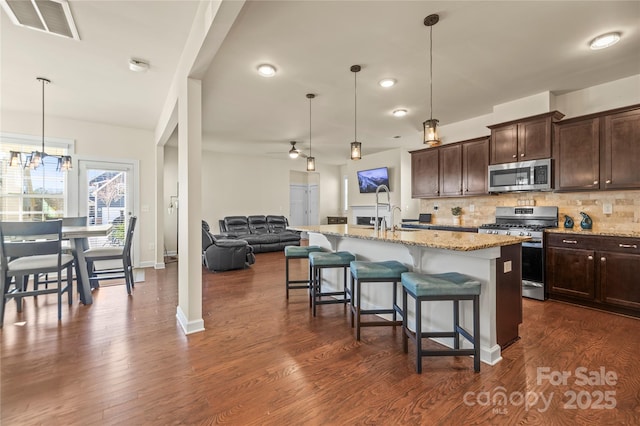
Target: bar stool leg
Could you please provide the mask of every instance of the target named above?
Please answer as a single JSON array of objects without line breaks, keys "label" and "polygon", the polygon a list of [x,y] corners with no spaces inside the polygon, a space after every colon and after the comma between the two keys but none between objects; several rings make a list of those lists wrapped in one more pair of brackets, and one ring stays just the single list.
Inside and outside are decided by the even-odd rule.
[{"label": "bar stool leg", "polygon": [[421,301],[419,297],[416,297],[416,328],[416,363],[416,367],[417,373],[422,373],[422,341],[421,306]]},{"label": "bar stool leg", "polygon": [[459,301],[457,300],[453,300],[453,311],[454,333],[454,349],[459,349],[460,336],[459,331]]},{"label": "bar stool leg", "polygon": [[356,296],[355,296],[357,301],[356,304],[356,340],[360,342],[360,334],[361,312],[361,284],[360,280],[356,280]]},{"label": "bar stool leg", "polygon": [[475,294],[473,301],[474,318],[473,322],[474,336],[474,371],[479,373],[480,369],[480,325],[479,327],[480,312],[479,314],[480,309],[479,296]]},{"label": "bar stool leg", "polygon": [[392,310],[393,310],[392,319],[394,322],[397,321],[397,314],[396,310],[397,300],[397,281],[393,281],[393,285]]},{"label": "bar stool leg", "polygon": [[402,293],[403,305],[403,318],[402,333],[403,349],[404,353],[408,353],[408,337],[407,332],[408,334],[407,307],[407,292],[403,285]]},{"label": "bar stool leg", "polygon": [[286,292],[286,299],[289,299],[289,278],[290,280],[289,271],[289,259],[287,256],[285,259],[286,269],[285,267],[285,272]]}]

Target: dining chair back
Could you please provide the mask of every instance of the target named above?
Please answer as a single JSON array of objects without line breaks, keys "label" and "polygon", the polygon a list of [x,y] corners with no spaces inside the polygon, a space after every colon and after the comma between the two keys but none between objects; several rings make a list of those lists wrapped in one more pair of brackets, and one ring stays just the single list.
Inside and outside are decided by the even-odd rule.
[{"label": "dining chair back", "polygon": [[[129,220],[128,228],[126,232],[124,246],[120,247],[115,247],[111,246],[103,247],[90,248],[84,251],[84,255],[87,262],[87,268],[89,272],[89,278],[92,283],[92,287],[98,287],[100,280],[120,279],[124,278],[126,283],[127,293],[131,295],[131,290],[134,286],[133,265],[131,255],[131,250],[135,228],[137,220],[137,216],[132,216]],[[114,268],[100,269],[96,268],[96,262],[105,261],[109,260],[121,260],[122,264]]]},{"label": "dining chair back", "polygon": [[[37,290],[40,284],[44,284],[47,289],[49,284],[58,282],[56,277],[49,277],[48,273],[43,274],[34,274],[34,288]],[[80,216],[78,217],[62,217],[62,226],[87,226],[87,216]],[[74,255],[74,263],[76,271],[76,277],[78,274],[78,262],[76,256],[71,247],[69,241],[63,240],[62,243],[62,252]],[[83,243],[82,250],[86,250],[89,246],[88,243],[88,239],[84,238]]]},{"label": "dining chair back", "polygon": [[[62,294],[67,292],[69,306],[72,304],[72,274],[73,256],[62,252],[62,219],[49,221],[39,222],[0,222],[0,287],[2,298],[0,305],[0,328],[3,323],[6,301],[11,298],[16,299],[18,312],[22,312],[22,298],[28,296],[36,296],[41,294],[58,293],[58,319],[61,319]],[[27,285],[29,276],[53,272],[57,273],[56,288],[36,289],[28,290]],[[67,273],[65,287],[62,283],[62,272],[65,268]]]}]

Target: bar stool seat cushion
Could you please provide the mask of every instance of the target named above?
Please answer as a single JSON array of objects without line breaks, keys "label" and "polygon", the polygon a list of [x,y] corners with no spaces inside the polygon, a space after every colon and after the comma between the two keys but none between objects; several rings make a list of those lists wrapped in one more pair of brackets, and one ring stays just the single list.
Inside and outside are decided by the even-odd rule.
[{"label": "bar stool seat cushion", "polygon": [[309,254],[309,259],[312,266],[349,266],[351,261],[355,261],[355,257],[352,253],[345,251],[339,251],[331,253],[325,252],[313,252]]},{"label": "bar stool seat cushion", "polygon": [[400,279],[402,273],[408,272],[408,268],[401,263],[400,262],[391,260],[391,261],[374,262],[366,261],[351,261],[350,266],[351,272],[353,277],[358,280],[375,279]]},{"label": "bar stool seat cushion", "polygon": [[429,274],[410,272],[402,273],[401,281],[403,285],[409,292],[418,297],[425,296],[443,296],[466,295],[479,295],[481,291],[481,286],[480,282],[466,275],[456,272],[452,272],[437,274]]},{"label": "bar stool seat cushion", "polygon": [[313,245],[311,246],[285,246],[284,251],[285,257],[290,258],[308,258],[309,253],[316,252],[323,252],[323,249],[319,246]]}]

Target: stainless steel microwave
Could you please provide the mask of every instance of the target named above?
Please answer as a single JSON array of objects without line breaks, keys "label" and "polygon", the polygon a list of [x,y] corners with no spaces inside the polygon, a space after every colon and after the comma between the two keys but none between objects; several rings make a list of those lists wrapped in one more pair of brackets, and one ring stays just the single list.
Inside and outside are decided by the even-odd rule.
[{"label": "stainless steel microwave", "polygon": [[493,165],[489,165],[488,172],[489,192],[537,191],[548,191],[552,190],[551,159],[543,159],[528,161]]}]

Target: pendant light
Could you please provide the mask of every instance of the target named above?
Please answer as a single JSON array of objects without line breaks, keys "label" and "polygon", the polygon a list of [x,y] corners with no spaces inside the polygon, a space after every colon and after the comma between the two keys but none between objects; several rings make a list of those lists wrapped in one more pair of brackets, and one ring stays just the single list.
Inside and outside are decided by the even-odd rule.
[{"label": "pendant light", "polygon": [[351,160],[357,160],[361,159],[362,155],[362,143],[357,141],[357,74],[361,69],[361,65],[354,65],[349,68],[354,74],[354,141],[350,143],[351,150],[351,154],[350,156]]},{"label": "pendant light", "polygon": [[[37,80],[42,83],[42,150],[38,151],[36,150],[27,155],[27,160],[25,164],[25,168],[36,169],[41,165],[46,157],[50,157],[57,158],[57,171],[69,171],[72,167],[72,161],[71,156],[66,155],[56,156],[46,154],[45,149],[45,106],[44,85],[52,82],[48,79],[43,77],[37,77]],[[22,153],[17,151],[10,151],[10,166],[18,166],[22,163],[21,159]]]},{"label": "pendant light", "polygon": [[434,14],[427,16],[424,20],[424,25],[429,27],[430,33],[430,48],[429,52],[430,64],[429,62],[430,70],[430,118],[423,123],[424,133],[424,143],[432,147],[440,145],[440,141],[437,132],[438,120],[433,118],[433,92],[432,88],[433,84],[433,74],[432,35],[432,30],[434,25],[438,23],[440,15]]},{"label": "pendant light", "polygon": [[312,122],[311,120],[312,116],[311,109],[311,100],[315,98],[315,94],[310,93],[305,96],[309,99],[309,149],[310,147],[309,155],[307,158],[307,166],[306,170],[310,172],[315,170],[315,157],[312,156],[311,143],[311,126]]}]

